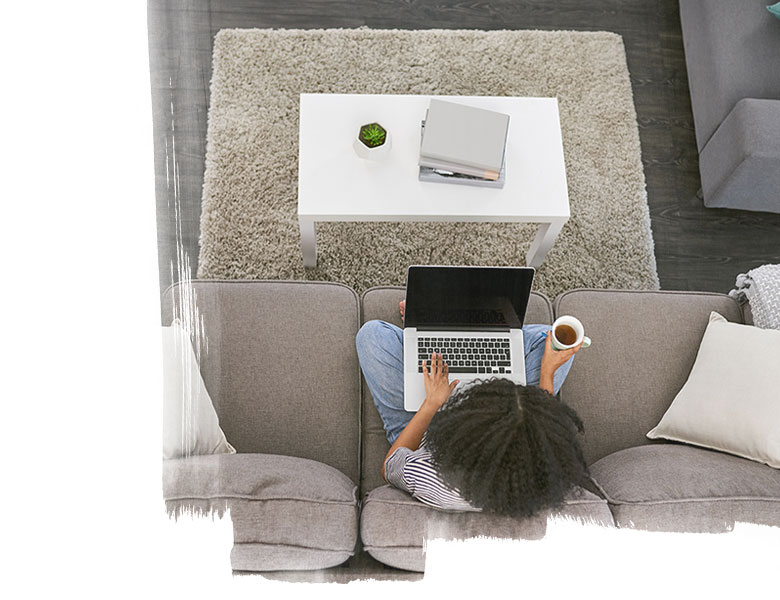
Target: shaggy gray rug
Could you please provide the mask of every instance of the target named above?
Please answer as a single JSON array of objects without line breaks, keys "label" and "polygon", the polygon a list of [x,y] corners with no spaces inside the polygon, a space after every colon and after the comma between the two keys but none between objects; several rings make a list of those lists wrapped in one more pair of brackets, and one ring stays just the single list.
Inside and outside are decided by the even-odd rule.
[{"label": "shaggy gray rug", "polygon": [[376,284],[404,284],[408,264],[522,265],[537,226],[528,224],[414,223],[318,223],[318,268],[303,269],[297,220],[298,101],[300,92],[535,96],[558,97],[572,215],[536,276],[535,288],[552,297],[567,289],[579,287],[658,289],[658,283],[635,113],[622,38],[607,32],[360,30],[222,30],[215,37],[201,226],[199,278],[302,279],[344,282],[360,292]]}]

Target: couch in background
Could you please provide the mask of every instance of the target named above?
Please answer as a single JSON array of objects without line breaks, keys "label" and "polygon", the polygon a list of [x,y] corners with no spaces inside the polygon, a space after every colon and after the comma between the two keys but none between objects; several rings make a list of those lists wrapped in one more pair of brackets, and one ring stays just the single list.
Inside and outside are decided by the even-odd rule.
[{"label": "couch in background", "polygon": [[680,0],[680,12],[686,61],[698,150],[704,204],[709,207],[721,207],[780,213],[780,21],[766,10],[766,0]]},{"label": "couch in background", "polygon": [[[201,355],[201,370],[225,434],[238,453],[165,460],[163,488],[168,511],[231,509],[234,531],[233,568],[238,571],[276,571],[328,569],[363,551],[388,567],[423,572],[425,537],[462,538],[474,536],[532,539],[544,536],[548,513],[521,520],[471,513],[444,512],[427,507],[381,480],[381,466],[389,446],[369,392],[361,378],[354,339],[361,324],[374,318],[401,324],[397,306],[405,291],[399,287],[371,288],[360,299],[352,289],[336,283],[267,281],[199,281],[170,287],[163,296],[165,325],[184,309],[196,315],[204,335],[192,339]],[[644,436],[658,422],[687,378],[712,310],[734,322],[744,322],[745,316],[735,300],[723,294],[689,292],[572,290],[551,301],[533,292],[525,323],[552,323],[556,315],[573,314],[580,318],[595,345],[579,354],[561,391],[561,398],[576,410],[585,424],[583,446],[594,480],[594,489],[574,489],[559,514],[602,525],[668,531],[727,531],[736,520],[780,525],[780,470],[735,456],[676,443],[652,441]]]}]

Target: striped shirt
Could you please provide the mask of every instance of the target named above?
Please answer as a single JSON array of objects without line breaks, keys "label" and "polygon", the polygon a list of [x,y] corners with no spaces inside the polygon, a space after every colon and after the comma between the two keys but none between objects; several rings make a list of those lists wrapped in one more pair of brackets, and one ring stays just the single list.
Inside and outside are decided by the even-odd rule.
[{"label": "striped shirt", "polygon": [[451,489],[444,484],[432,462],[431,455],[425,446],[421,445],[415,452],[405,447],[398,447],[385,461],[385,478],[388,483],[408,493],[418,500],[432,507],[444,510],[463,511],[481,511],[472,506],[458,494],[456,490]]}]

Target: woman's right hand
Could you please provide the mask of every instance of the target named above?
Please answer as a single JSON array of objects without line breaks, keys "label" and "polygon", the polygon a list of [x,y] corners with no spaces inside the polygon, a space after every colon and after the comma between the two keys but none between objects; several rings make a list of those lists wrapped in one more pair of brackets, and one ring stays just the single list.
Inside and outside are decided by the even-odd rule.
[{"label": "woman's right hand", "polygon": [[399,304],[399,308],[402,321],[403,320],[405,316],[405,300],[401,300]]},{"label": "woman's right hand", "polygon": [[452,392],[459,382],[457,379],[450,383],[449,380],[449,370],[440,353],[433,353],[429,370],[426,360],[422,365],[426,396],[423,403],[430,406],[437,411],[448,399]]}]

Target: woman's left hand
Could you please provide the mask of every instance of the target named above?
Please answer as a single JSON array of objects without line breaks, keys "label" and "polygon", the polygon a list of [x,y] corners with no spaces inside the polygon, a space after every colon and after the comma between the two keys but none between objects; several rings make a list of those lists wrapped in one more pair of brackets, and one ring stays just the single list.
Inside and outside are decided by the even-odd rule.
[{"label": "woman's left hand", "polygon": [[582,346],[582,341],[575,347],[565,350],[557,351],[552,348],[552,332],[548,330],[545,343],[545,349],[541,364],[541,375],[547,374],[552,375],[557,369],[568,361]]}]

